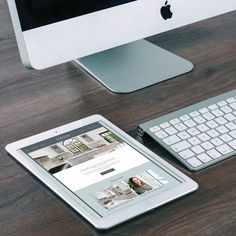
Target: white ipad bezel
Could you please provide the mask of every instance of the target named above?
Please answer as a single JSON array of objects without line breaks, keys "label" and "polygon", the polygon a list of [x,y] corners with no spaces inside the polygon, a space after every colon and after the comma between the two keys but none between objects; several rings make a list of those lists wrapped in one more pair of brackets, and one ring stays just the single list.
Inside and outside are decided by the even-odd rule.
[{"label": "white ipad bezel", "polygon": [[[175,199],[194,191],[198,188],[198,184],[172,166],[155,154],[103,117],[99,115],[95,115],[73,122],[50,130],[7,145],[6,150],[19,162],[38,178],[47,186],[60,197],[76,211],[80,214],[98,229],[108,229],[123,222],[143,213],[153,209]],[[149,159],[160,166],[164,167],[167,172],[178,176],[183,181],[178,185],[167,190],[161,193],[158,193],[132,206],[128,206],[125,208],[109,215],[102,217],[98,215],[72,192],[42,167],[38,165],[35,161],[25,154],[20,149],[25,147],[57,136],[96,122],[101,122],[110,130],[121,137],[126,142],[140,152]]]}]

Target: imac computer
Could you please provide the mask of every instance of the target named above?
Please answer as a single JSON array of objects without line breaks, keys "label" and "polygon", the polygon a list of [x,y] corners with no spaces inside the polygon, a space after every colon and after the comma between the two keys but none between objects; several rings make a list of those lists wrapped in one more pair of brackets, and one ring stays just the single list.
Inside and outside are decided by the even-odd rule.
[{"label": "imac computer", "polygon": [[39,70],[73,60],[113,92],[124,93],[131,92],[177,76],[192,70],[193,66],[191,62],[142,39],[153,35],[211,17],[231,11],[236,10],[236,0],[228,0],[224,2],[216,0],[95,0],[8,0],[9,7],[20,54],[23,63],[26,67]]}]

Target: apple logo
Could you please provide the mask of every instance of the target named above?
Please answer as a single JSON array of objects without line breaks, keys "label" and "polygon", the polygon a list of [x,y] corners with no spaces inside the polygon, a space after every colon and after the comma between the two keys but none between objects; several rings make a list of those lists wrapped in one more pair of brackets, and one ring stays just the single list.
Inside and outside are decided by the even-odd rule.
[{"label": "apple logo", "polygon": [[165,2],[165,6],[162,6],[160,11],[162,16],[164,20],[170,19],[171,18],[173,14],[170,9],[171,5],[168,4],[168,0]]}]

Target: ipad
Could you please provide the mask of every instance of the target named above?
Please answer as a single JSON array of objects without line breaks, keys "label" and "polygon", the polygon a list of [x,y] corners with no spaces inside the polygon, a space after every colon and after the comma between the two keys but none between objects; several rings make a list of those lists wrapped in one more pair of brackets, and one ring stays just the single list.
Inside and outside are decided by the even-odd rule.
[{"label": "ipad", "polygon": [[187,194],[197,189],[198,184],[179,171],[155,154],[103,117],[99,115],[94,115],[62,126],[10,144],[6,146],[6,150],[19,162],[31,172],[76,211],[80,214],[98,229],[107,229]]}]

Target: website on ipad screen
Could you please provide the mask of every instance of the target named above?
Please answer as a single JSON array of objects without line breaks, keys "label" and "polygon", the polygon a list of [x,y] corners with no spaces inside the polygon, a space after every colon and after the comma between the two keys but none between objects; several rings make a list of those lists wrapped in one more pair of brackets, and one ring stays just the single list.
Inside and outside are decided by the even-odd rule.
[{"label": "website on ipad screen", "polygon": [[103,123],[97,122],[61,135],[21,149],[25,153],[74,193],[94,211],[102,217],[143,200],[158,193],[165,191],[170,188],[181,183],[179,178],[167,172],[135,149],[113,132],[108,129]]}]

